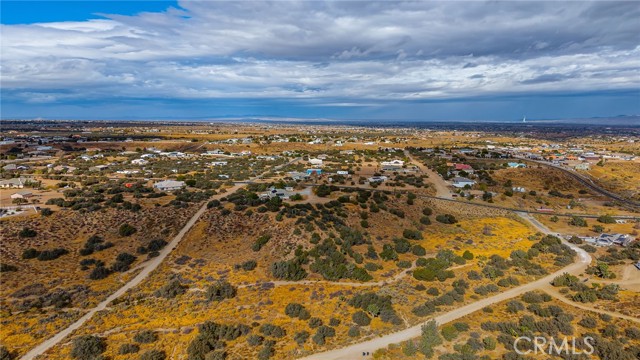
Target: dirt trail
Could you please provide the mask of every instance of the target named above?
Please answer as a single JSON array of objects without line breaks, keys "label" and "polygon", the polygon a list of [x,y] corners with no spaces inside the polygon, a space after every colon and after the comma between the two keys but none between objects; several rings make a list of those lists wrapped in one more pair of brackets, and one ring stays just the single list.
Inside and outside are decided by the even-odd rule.
[{"label": "dirt trail", "polygon": [[568,299],[555,288],[552,285],[548,284],[542,290],[553,297],[562,302],[571,306],[585,310],[602,314],[606,314],[610,316],[632,321],[640,324],[640,319],[634,317],[611,311],[599,309],[585,304],[575,302]]},{"label": "dirt trail", "polygon": [[439,197],[450,199],[452,198],[448,185],[442,177],[438,174],[417,160],[407,151],[405,151],[405,155],[409,158],[411,162],[419,168],[423,174],[427,175],[428,177],[427,181],[433,185],[436,192],[436,196]]},{"label": "dirt trail", "polygon": [[[41,343],[22,356],[20,360],[31,360],[41,355],[78,329],[92,317],[96,313],[107,309],[107,305],[124,294],[129,290],[137,286],[150,275],[177,246],[188,232],[204,213],[207,209],[207,205],[205,202],[200,208],[189,220],[171,242],[161,250],[159,255],[146,263],[138,274],[109,296],[93,308],[88,310],[83,316],[67,327],[61,330],[50,338]],[[247,185],[245,184],[236,184],[225,192],[211,197],[209,200],[221,198]],[[299,160],[299,157],[288,163],[275,167],[275,169],[285,166]],[[264,175],[260,175],[251,180],[260,178]]]},{"label": "dirt trail", "polygon": [[[463,306],[437,316],[433,318],[438,324],[445,324],[480,310],[485,307],[519,296],[526,292],[540,289],[545,287],[557,276],[566,273],[577,275],[582,274],[591,261],[591,256],[580,248],[563,240],[565,244],[571,247],[577,254],[578,261],[538,280],[508,290],[501,293]],[[396,344],[420,336],[422,323],[412,327],[366,341],[361,342],[342,348],[311,355],[300,359],[309,360],[322,360],[361,359],[364,352],[372,353],[377,349],[385,347],[391,344]],[[546,234],[556,235],[534,218],[525,213],[518,213],[540,231]]]}]

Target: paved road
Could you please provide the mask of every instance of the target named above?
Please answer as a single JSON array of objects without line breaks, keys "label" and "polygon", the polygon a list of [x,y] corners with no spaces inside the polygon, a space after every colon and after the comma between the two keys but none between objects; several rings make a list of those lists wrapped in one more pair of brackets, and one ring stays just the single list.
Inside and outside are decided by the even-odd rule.
[{"label": "paved road", "polygon": [[[540,289],[551,282],[557,276],[566,273],[578,275],[584,271],[591,261],[590,255],[580,248],[563,240],[563,242],[577,252],[577,261],[557,271],[538,280],[510,289],[499,294],[463,306],[432,318],[440,325],[453,321],[489,306],[518,296],[530,291]],[[373,353],[377,349],[386,347],[391,344],[396,344],[420,336],[423,323],[402,330],[370,340],[361,342],[338,349],[315,354],[302,358],[304,360],[336,360],[361,359],[363,352]],[[557,235],[526,213],[517,214],[530,221],[532,225],[543,233]]]},{"label": "paved road", "polygon": [[603,188],[597,184],[590,178],[576,172],[572,170],[567,169],[563,166],[552,164],[548,162],[523,158],[518,158],[520,159],[560,170],[567,174],[581,183],[592,190],[598,193],[611,199],[619,202],[623,204],[627,207],[636,210],[640,210],[640,203],[636,201],[626,198],[620,195],[607,190]]},{"label": "paved road", "polygon": [[[482,207],[508,211],[513,212],[520,212],[530,214],[535,214],[551,216],[566,217],[579,216],[585,218],[597,218],[602,215],[574,213],[552,213],[533,210],[527,210],[519,208],[513,208],[496,205],[472,202],[465,200],[460,200],[444,197],[420,194],[417,194],[417,197],[422,198],[439,200],[459,203],[465,205]],[[409,192],[412,190],[402,189],[386,189],[364,188],[360,186],[340,185],[331,185],[341,189],[365,190],[375,192],[392,192],[401,193]],[[620,219],[639,220],[640,217],[629,215],[614,215],[613,218]],[[305,183],[304,186],[311,186],[313,187],[320,186],[320,184]],[[246,184],[253,183],[253,181],[247,181],[243,182],[236,182],[236,184]]]},{"label": "paved road", "polygon": [[[138,285],[150,275],[177,246],[188,232],[208,208],[205,202],[166,247],[160,251],[160,255],[145,263],[140,272],[133,278],[93,308],[89,310],[80,318],[66,328],[62,329],[52,337],[46,340],[32,349],[20,358],[23,360],[31,360],[41,355],[78,329],[99,311],[105,310],[110,303]],[[225,192],[214,196],[210,199],[218,199],[241,188],[245,184],[236,184]],[[299,160],[299,157],[289,162],[273,168],[278,169]],[[256,179],[262,178],[263,174],[256,176]]]}]

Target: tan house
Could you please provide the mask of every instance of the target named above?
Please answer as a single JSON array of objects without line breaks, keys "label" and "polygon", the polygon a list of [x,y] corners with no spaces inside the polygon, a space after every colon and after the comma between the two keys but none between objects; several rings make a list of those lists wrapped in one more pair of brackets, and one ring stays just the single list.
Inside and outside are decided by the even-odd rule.
[{"label": "tan house", "polygon": [[30,191],[24,190],[15,193],[10,196],[12,200],[13,199],[27,199],[32,197],[33,195],[34,194]]}]

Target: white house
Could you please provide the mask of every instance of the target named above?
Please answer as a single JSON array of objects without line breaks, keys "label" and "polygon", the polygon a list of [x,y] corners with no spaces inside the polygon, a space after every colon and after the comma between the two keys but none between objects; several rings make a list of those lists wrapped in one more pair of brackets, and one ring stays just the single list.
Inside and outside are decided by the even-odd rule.
[{"label": "white house", "polygon": [[144,159],[140,158],[141,159],[135,159],[131,161],[132,164],[137,165],[145,165],[149,163],[150,162]]},{"label": "white house", "polygon": [[0,181],[0,188],[22,188],[25,186],[26,180],[25,178],[11,178],[13,179],[4,180]]},{"label": "white house", "polygon": [[475,185],[476,183],[475,181],[467,178],[461,177],[456,177],[453,179],[452,186],[453,186],[457,188],[463,188],[468,185],[471,186]]},{"label": "white house", "polygon": [[381,183],[387,180],[389,178],[385,176],[372,176],[374,177],[370,177],[366,180],[370,183]]},{"label": "white house", "polygon": [[404,165],[404,161],[395,159],[396,160],[380,162],[383,167],[385,166],[396,167],[401,167]]},{"label": "white house", "polygon": [[153,187],[161,191],[171,191],[178,190],[184,187],[186,182],[182,181],[169,180],[165,180],[155,183],[154,183]]},{"label": "white house", "polygon": [[225,166],[229,163],[226,161],[216,161],[209,164],[212,166]]},{"label": "white house", "polygon": [[121,174],[128,175],[132,174],[136,174],[139,173],[139,170],[132,169],[134,170],[128,169],[124,169],[126,170],[120,170],[116,171],[116,173]]},{"label": "white house", "polygon": [[338,175],[342,175],[345,176],[349,175],[349,172],[344,170],[339,170],[335,173]]},{"label": "white house", "polygon": [[313,165],[314,165],[318,166],[323,164],[323,160],[315,158],[310,158],[308,162]]}]

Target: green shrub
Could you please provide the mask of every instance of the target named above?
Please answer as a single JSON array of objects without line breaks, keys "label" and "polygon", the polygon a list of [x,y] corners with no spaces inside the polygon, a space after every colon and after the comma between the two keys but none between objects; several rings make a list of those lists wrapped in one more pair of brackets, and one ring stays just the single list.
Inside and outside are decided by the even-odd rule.
[{"label": "green shrub", "polygon": [[134,341],[140,343],[152,343],[158,340],[158,336],[154,331],[150,330],[143,330],[143,331],[136,333],[133,338]]},{"label": "green shrub", "polygon": [[77,338],[73,340],[72,344],[71,357],[75,359],[84,360],[94,360],[106,351],[107,346],[106,342],[104,338],[92,335],[85,335]]},{"label": "green shrub", "polygon": [[228,282],[226,281],[219,281],[208,288],[205,296],[208,301],[222,301],[222,300],[235,297],[237,293],[237,289]]},{"label": "green shrub", "polygon": [[352,318],[353,322],[360,326],[367,326],[370,324],[371,320],[367,314],[363,311],[362,310],[355,312],[352,316]]},{"label": "green shrub", "polygon": [[125,237],[130,236],[137,232],[137,229],[131,225],[125,223],[120,226],[118,232],[121,237]]},{"label": "green shrub", "polygon": [[137,344],[123,344],[119,347],[118,354],[123,355],[129,354],[136,353],[138,352],[140,348],[139,347]]},{"label": "green shrub", "polygon": [[37,236],[37,232],[35,230],[25,227],[17,234],[22,238],[32,238]]},{"label": "green shrub", "polygon": [[160,350],[153,349],[141,354],[141,355],[139,359],[142,360],[165,360],[166,358],[166,354],[165,352]]},{"label": "green shrub", "polygon": [[454,224],[458,222],[456,218],[453,215],[447,214],[436,215],[436,221],[437,221],[444,224]]}]

